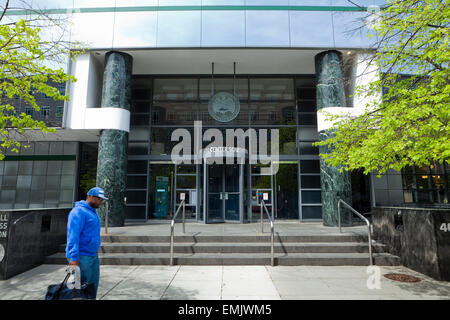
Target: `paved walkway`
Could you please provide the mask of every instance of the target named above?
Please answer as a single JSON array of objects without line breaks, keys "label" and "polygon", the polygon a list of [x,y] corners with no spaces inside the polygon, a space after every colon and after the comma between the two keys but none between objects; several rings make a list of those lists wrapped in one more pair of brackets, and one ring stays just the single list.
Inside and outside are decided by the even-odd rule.
[{"label": "paved walkway", "polygon": [[[106,300],[140,300],[144,299],[157,300],[255,300],[346,299],[350,300],[361,299],[387,299],[391,300],[430,299],[450,299],[450,283],[437,281],[404,267],[380,267],[379,289],[369,289],[367,285],[370,276],[367,272],[367,267],[328,267],[306,266],[285,267],[253,266],[101,266],[101,277],[97,299]],[[36,300],[43,299],[48,285],[61,282],[64,277],[65,266],[55,265],[43,265],[4,281],[0,281],[0,300]],[[382,275],[392,272],[399,272],[414,275],[423,280],[418,283],[401,283],[387,279]],[[375,283],[369,280],[370,285]]]}]

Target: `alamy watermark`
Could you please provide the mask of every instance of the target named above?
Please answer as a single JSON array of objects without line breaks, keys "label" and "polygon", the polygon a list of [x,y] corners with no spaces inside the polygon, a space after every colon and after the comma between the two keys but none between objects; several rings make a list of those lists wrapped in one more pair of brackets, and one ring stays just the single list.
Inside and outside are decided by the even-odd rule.
[{"label": "alamy watermark", "polygon": [[[279,164],[279,129],[270,129],[270,141],[268,141],[268,133],[269,129],[258,129],[250,128],[246,130],[239,128],[233,129],[231,128],[225,129],[225,138],[222,131],[216,128],[209,128],[203,134],[202,127],[202,121],[194,121],[194,138],[189,130],[183,128],[179,128],[173,131],[170,140],[179,142],[173,148],[171,154],[171,159],[174,164],[202,164],[204,160],[208,164],[223,164],[225,159],[225,164],[234,164],[236,160],[238,164],[244,164],[247,157],[250,164],[257,164],[257,162],[268,167],[261,167],[261,173],[265,175],[273,175],[278,172]],[[203,142],[211,142],[204,148],[202,148]],[[270,144],[270,153],[268,153],[268,144]],[[248,142],[248,148],[246,148],[246,139]],[[192,153],[192,143],[194,148]]]}]

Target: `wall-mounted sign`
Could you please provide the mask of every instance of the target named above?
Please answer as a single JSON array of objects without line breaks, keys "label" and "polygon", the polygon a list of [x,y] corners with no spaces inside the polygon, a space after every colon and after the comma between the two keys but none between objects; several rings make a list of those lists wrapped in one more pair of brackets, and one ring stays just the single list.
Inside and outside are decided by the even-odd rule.
[{"label": "wall-mounted sign", "polygon": [[239,99],[231,93],[225,92],[219,92],[213,96],[210,100],[208,104],[208,110],[212,118],[213,118],[217,121],[222,122],[229,122],[236,118],[240,111],[240,106]]},{"label": "wall-mounted sign", "polygon": [[185,200],[185,193],[180,193],[180,200]]},{"label": "wall-mounted sign", "polygon": [[269,194],[267,193],[263,193],[263,199],[264,201],[268,201],[269,199]]}]

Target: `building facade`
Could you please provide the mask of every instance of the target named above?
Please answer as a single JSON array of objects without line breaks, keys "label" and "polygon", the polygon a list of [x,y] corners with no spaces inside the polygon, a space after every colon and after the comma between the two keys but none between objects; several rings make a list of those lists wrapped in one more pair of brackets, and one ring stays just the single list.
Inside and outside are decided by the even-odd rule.
[{"label": "building facade", "polygon": [[[366,37],[372,31],[370,9],[375,11],[385,1],[227,0],[73,1],[47,2],[47,14],[66,15],[73,23],[70,38],[90,43],[90,49],[68,64],[67,71],[78,79],[65,87],[71,99],[65,105],[60,127],[54,135],[29,134],[31,148],[23,148],[19,154],[10,153],[0,164],[0,208],[70,207],[74,200],[83,199],[87,190],[96,184],[104,187],[109,198],[110,225],[123,225],[125,220],[159,220],[170,219],[184,198],[188,219],[205,223],[218,222],[242,223],[259,220],[261,200],[274,218],[304,221],[323,221],[324,225],[337,225],[337,199],[343,199],[361,212],[369,213],[372,207],[381,205],[398,206],[421,203],[447,205],[449,193],[448,165],[433,164],[425,168],[413,168],[400,172],[365,176],[360,172],[342,173],[319,160],[319,148],[312,144],[333,135],[322,111],[358,114],[371,99],[354,96],[355,86],[367,84],[378,76],[376,69],[370,62],[376,37]],[[183,156],[175,163],[174,156]]]}]

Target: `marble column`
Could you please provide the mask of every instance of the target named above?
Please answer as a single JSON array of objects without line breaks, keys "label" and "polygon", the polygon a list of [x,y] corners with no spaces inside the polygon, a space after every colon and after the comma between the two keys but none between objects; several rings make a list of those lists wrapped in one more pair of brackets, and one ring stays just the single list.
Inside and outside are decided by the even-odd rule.
[{"label": "marble column", "polygon": [[[317,86],[316,92],[317,110],[333,107],[346,107],[346,103],[343,74],[342,69],[342,59],[341,54],[337,51],[332,50],[319,53],[315,58],[315,62]],[[338,226],[338,200],[341,199],[351,205],[352,192],[350,174],[346,171],[339,173],[339,167],[328,166],[322,158],[320,164],[322,199],[322,214],[324,226]],[[351,212],[341,206],[341,225],[349,225],[351,220]],[[323,141],[333,136],[334,131],[326,129],[319,132],[319,140]],[[328,146],[320,146],[320,154],[328,153],[331,151]]]},{"label": "marble column", "polygon": [[[103,129],[99,139],[98,153],[97,174],[97,186],[101,187],[105,190],[105,194],[109,199],[108,225],[112,227],[123,226],[125,219],[125,205],[124,201],[126,194],[127,154],[128,132],[114,129]],[[130,110],[131,90],[132,57],[125,53],[110,51],[105,56],[105,64],[101,105],[102,108],[119,108]],[[104,222],[105,214],[105,205],[98,209],[102,222]]]}]

